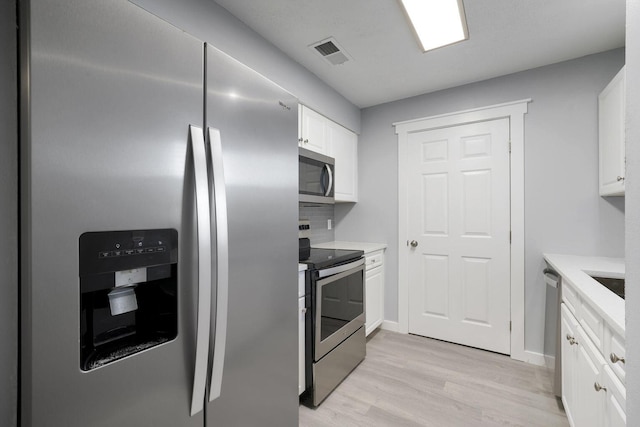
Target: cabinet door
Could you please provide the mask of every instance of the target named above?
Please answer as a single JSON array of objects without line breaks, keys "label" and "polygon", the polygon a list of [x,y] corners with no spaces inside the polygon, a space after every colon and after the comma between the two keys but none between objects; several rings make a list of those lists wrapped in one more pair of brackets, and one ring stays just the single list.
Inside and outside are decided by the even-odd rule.
[{"label": "cabinet door", "polygon": [[562,400],[566,413],[571,425],[577,425],[575,421],[575,407],[576,401],[575,396],[576,392],[575,384],[576,380],[577,348],[577,339],[576,335],[577,321],[567,307],[565,303],[561,304],[561,343],[562,375]]},{"label": "cabinet door", "polygon": [[622,427],[626,426],[626,391],[624,386],[617,377],[615,373],[608,367],[604,367],[602,377],[603,385],[606,389],[605,418],[605,427]]},{"label": "cabinet door", "polygon": [[306,387],[305,376],[305,317],[306,313],[305,302],[305,296],[299,298],[299,303],[298,307],[299,313],[299,328],[298,332],[299,356],[299,395],[304,391]]},{"label": "cabinet door", "polygon": [[353,132],[331,121],[328,129],[329,155],[335,159],[335,202],[357,202],[358,173],[357,142],[357,135]]},{"label": "cabinet door", "polygon": [[625,69],[623,68],[606,87],[598,97],[599,111],[599,161],[600,195],[607,196],[624,195],[625,187],[625,84]]},{"label": "cabinet door", "polygon": [[599,427],[603,426],[604,420],[604,407],[606,395],[606,390],[598,387],[603,386],[601,373],[606,362],[597,350],[582,327],[578,325],[577,330],[577,361],[575,375],[575,395],[573,415],[576,426],[585,427],[591,426],[595,427]]},{"label": "cabinet door", "polygon": [[380,266],[366,271],[366,334],[367,336],[382,324],[384,311],[384,266]]},{"label": "cabinet door", "polygon": [[314,111],[304,106],[302,106],[302,147],[329,156],[327,142],[328,137],[327,133],[328,123],[328,119]]}]

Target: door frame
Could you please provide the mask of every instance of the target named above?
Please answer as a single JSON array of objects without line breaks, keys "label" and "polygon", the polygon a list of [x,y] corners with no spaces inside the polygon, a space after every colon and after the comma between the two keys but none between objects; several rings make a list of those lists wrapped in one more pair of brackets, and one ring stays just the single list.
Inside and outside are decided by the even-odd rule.
[{"label": "door frame", "polygon": [[509,117],[510,149],[510,211],[512,235],[510,253],[510,281],[511,349],[510,358],[517,360],[538,363],[530,359],[524,347],[525,329],[524,248],[524,118],[531,98],[511,102],[393,123],[398,139],[398,205],[399,209],[398,236],[399,261],[398,270],[398,331],[407,334],[409,329],[409,291],[408,276],[409,252],[401,249],[407,246],[409,241],[408,218],[408,183],[409,175],[407,171],[408,136],[412,133]]}]

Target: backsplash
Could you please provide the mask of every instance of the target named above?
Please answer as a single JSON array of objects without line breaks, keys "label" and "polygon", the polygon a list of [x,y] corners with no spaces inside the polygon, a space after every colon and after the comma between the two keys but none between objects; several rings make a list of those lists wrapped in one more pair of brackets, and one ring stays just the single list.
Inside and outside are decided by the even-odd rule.
[{"label": "backsplash", "polygon": [[[312,245],[322,243],[331,242],[335,240],[335,220],[334,205],[315,205],[299,204],[299,219],[308,219],[310,222],[310,241]],[[328,231],[327,226],[328,220],[331,220],[332,224],[332,229]]]}]

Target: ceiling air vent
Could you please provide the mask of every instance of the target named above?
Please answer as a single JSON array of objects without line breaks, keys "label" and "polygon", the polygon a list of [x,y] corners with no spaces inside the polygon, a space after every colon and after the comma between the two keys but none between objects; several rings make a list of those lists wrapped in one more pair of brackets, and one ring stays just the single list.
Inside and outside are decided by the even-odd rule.
[{"label": "ceiling air vent", "polygon": [[343,48],[339,46],[335,39],[333,37],[320,41],[309,46],[311,48],[318,54],[327,61],[333,65],[340,65],[352,59]]}]

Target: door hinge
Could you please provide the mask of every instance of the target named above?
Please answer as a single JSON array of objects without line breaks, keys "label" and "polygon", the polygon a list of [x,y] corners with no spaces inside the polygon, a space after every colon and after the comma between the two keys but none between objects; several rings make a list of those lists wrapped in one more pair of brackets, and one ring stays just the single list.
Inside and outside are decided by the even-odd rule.
[{"label": "door hinge", "polygon": [[509,330],[512,331],[512,321],[510,321],[509,324]]},{"label": "door hinge", "polygon": [[510,154],[512,150],[512,144],[510,139],[508,144],[509,152]]},{"label": "door hinge", "polygon": [[511,244],[512,242],[512,231],[510,231],[509,236],[509,240]]}]

